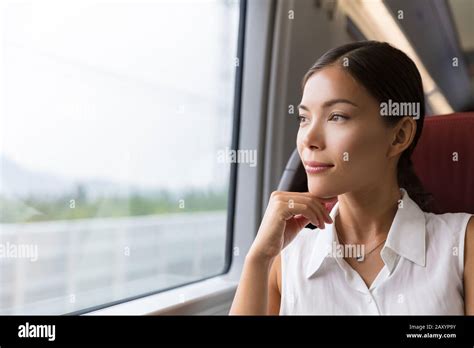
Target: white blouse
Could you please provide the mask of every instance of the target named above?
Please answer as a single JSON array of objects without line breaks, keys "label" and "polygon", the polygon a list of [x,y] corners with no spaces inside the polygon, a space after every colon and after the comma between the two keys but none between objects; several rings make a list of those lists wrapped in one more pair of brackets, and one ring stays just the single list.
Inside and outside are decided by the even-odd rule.
[{"label": "white blouse", "polygon": [[[462,213],[452,213],[438,214],[423,212],[402,187],[402,199],[389,231],[385,244],[380,253],[385,264],[369,288],[358,273],[336,252],[338,243],[334,224],[326,224],[324,230],[304,228],[281,253],[281,295],[280,314],[351,315],[464,315],[463,273],[464,265],[464,243],[467,223],[472,214]],[[329,214],[335,222],[339,204],[337,202]]]}]

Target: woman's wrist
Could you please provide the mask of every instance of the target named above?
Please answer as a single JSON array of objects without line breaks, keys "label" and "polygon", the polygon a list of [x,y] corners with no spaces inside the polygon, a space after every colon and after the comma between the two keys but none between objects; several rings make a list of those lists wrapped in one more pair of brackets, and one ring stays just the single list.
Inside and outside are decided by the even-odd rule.
[{"label": "woman's wrist", "polygon": [[251,248],[247,254],[246,258],[246,262],[259,265],[262,266],[269,266],[272,262],[275,257],[259,251],[258,250],[254,250]]}]

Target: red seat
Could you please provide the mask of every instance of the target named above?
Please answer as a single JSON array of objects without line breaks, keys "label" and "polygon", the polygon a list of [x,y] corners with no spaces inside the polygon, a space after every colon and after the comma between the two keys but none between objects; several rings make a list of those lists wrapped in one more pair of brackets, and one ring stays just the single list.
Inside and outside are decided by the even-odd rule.
[{"label": "red seat", "polygon": [[412,156],[412,160],[416,171],[426,190],[432,194],[434,199],[433,205],[435,213],[458,212],[464,212],[474,214],[474,112],[468,112],[425,117],[422,134]]}]

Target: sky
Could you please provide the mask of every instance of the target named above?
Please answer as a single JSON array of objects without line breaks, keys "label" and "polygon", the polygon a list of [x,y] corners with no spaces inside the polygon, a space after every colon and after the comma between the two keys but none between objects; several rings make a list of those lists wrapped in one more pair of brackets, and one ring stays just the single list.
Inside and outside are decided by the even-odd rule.
[{"label": "sky", "polygon": [[217,162],[217,150],[230,146],[232,107],[238,23],[238,5],[231,1],[113,1],[89,0],[43,1],[3,1],[0,12],[0,154],[28,169],[76,180],[102,179],[148,187],[180,188],[184,186],[205,187],[225,180],[229,166]]}]

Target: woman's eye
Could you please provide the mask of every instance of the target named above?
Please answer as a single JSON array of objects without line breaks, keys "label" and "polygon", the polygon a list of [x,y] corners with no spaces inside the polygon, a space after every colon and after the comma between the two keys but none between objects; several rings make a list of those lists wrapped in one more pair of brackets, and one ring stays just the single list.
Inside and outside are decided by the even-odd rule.
[{"label": "woman's eye", "polygon": [[331,121],[342,121],[346,119],[347,119],[349,118],[340,114],[332,114],[330,118]]},{"label": "woman's eye", "polygon": [[306,120],[306,117],[301,115],[298,115],[297,118],[299,121],[299,123],[301,123]]}]

